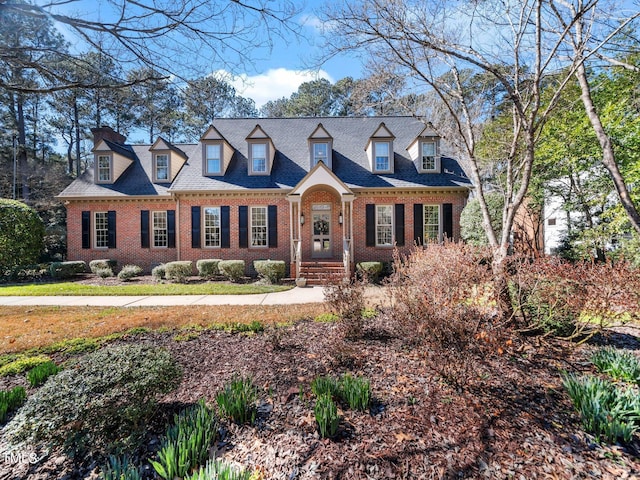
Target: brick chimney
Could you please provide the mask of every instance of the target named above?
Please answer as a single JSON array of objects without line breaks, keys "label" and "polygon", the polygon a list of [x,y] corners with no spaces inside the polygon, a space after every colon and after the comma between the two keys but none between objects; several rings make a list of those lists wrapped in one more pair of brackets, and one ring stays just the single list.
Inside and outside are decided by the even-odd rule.
[{"label": "brick chimney", "polygon": [[91,129],[94,139],[93,138],[94,147],[103,139],[109,140],[109,141],[120,144],[124,144],[126,140],[126,137],[115,131],[111,127],[107,126],[100,127]]}]

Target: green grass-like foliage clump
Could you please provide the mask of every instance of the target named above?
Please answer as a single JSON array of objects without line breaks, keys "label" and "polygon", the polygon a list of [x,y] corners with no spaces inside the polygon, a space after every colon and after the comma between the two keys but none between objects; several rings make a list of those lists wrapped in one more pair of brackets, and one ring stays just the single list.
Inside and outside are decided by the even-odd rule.
[{"label": "green grass-like foliage clump", "polygon": [[252,424],[255,422],[256,410],[256,403],[258,399],[258,391],[251,378],[236,377],[215,397],[222,417],[228,418],[236,423],[241,424],[247,423]]},{"label": "green grass-like foliage clump", "polygon": [[328,395],[331,397],[337,397],[339,392],[339,386],[337,381],[334,377],[324,376],[315,378],[312,382],[311,387],[313,394],[317,397],[324,395]]},{"label": "green grass-like foliage clump", "polygon": [[563,384],[574,405],[575,410],[580,414],[582,424],[586,432],[593,434],[596,440],[614,443],[619,441],[629,443],[640,424],[640,395],[632,388],[625,388],[617,386],[606,380],[591,376],[579,377],[572,374],[566,374],[563,379]]},{"label": "green grass-like foliage clump", "polygon": [[630,352],[623,352],[612,347],[608,347],[597,350],[590,358],[591,362],[595,365],[599,372],[604,373],[610,376],[615,380],[621,380],[634,383],[640,383],[640,362],[636,356]]},{"label": "green grass-like foliage clump", "polygon": [[100,478],[104,480],[141,480],[142,477],[139,468],[132,464],[127,456],[110,456],[107,464],[101,468]]},{"label": "green grass-like foliage clump", "polygon": [[335,323],[339,321],[340,317],[337,315],[333,313],[324,313],[317,315],[314,319],[314,321],[320,323]]},{"label": "green grass-like foliage clump", "polygon": [[182,479],[194,468],[204,463],[208,456],[208,451],[215,440],[218,428],[218,421],[213,410],[206,406],[204,400],[200,400],[198,404],[182,411],[174,416],[174,424],[168,428],[165,439],[158,454],[158,461],[150,460],[151,464],[159,476],[167,480],[172,480],[177,477]]},{"label": "green grass-like foliage clump", "polygon": [[21,373],[33,368],[41,364],[51,361],[49,357],[45,355],[37,355],[33,356],[22,356],[0,367],[0,377]]},{"label": "green grass-like foliage clump", "polygon": [[19,386],[7,391],[0,391],[0,423],[4,422],[8,413],[10,413],[15,410],[23,404],[26,398],[26,393],[24,387]]},{"label": "green grass-like foliage clump", "polygon": [[337,407],[332,398],[331,395],[325,393],[318,396],[314,409],[315,418],[318,425],[319,432],[322,438],[327,438],[334,437],[337,433],[339,422],[339,416],[337,411]]},{"label": "green grass-like foliage clump", "polygon": [[243,469],[238,469],[223,461],[223,460],[216,459],[214,460],[209,460],[206,465],[185,478],[185,480],[249,480],[251,477],[251,473]]},{"label": "green grass-like foliage clump", "polygon": [[128,264],[124,266],[118,274],[118,279],[123,281],[127,281],[135,277],[142,275],[143,271],[141,267],[137,265]]},{"label": "green grass-like foliage clump", "polygon": [[264,325],[259,321],[255,320],[248,323],[236,322],[227,322],[222,325],[222,329],[230,333],[259,333],[264,331]]},{"label": "green grass-like foliage clump", "polygon": [[36,387],[42,385],[49,377],[58,373],[61,369],[52,361],[51,361],[40,364],[28,371],[27,378],[29,382],[32,387]]},{"label": "green grass-like foliage clump", "polygon": [[151,272],[152,276],[153,279],[158,282],[164,279],[165,279],[166,271],[165,264],[161,264],[154,267]]},{"label": "green grass-like foliage clump", "polygon": [[353,410],[365,411],[369,406],[371,395],[370,381],[363,377],[355,377],[348,373],[340,377],[339,386],[339,397]]},{"label": "green grass-like foliage clump", "polygon": [[106,267],[104,268],[100,268],[96,269],[94,273],[99,277],[102,278],[109,278],[114,276],[114,272],[113,271],[110,267]]}]

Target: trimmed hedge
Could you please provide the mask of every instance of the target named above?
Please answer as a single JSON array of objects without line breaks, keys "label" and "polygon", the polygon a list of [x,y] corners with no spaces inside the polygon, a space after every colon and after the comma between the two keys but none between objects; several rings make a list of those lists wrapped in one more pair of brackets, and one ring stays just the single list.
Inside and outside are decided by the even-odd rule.
[{"label": "trimmed hedge", "polygon": [[371,281],[377,281],[381,274],[383,270],[383,262],[361,262],[356,265],[357,272]]},{"label": "trimmed hedge", "polygon": [[239,280],[244,277],[245,271],[245,264],[244,260],[223,260],[218,263],[218,267],[221,274],[228,278],[230,280],[235,282]]},{"label": "trimmed hedge", "polygon": [[4,276],[15,267],[22,265],[35,264],[43,251],[44,245],[43,239],[45,234],[45,227],[37,212],[32,208],[21,202],[7,199],[0,199],[0,276]]},{"label": "trimmed hedge", "polygon": [[49,270],[50,274],[53,278],[60,279],[64,279],[71,278],[81,273],[85,272],[87,267],[86,262],[82,261],[67,261],[63,262],[53,262],[50,266]]},{"label": "trimmed hedge", "polygon": [[270,283],[274,284],[279,282],[285,275],[285,271],[286,267],[284,261],[261,260],[257,260],[253,262],[253,264],[255,269],[259,275]]},{"label": "trimmed hedge", "polygon": [[104,269],[108,268],[112,270],[112,271],[116,268],[117,264],[117,260],[113,259],[97,259],[89,262],[89,267],[92,273],[97,274],[99,269]]},{"label": "trimmed hedge", "polygon": [[166,272],[165,269],[165,264],[161,264],[154,267],[151,272],[153,279],[157,281],[161,281],[161,280],[165,279]]},{"label": "trimmed hedge", "polygon": [[198,271],[199,276],[205,278],[209,279],[221,274],[217,265],[223,260],[219,259],[201,259],[196,262],[196,267]]},{"label": "trimmed hedge", "polygon": [[186,281],[186,278],[192,275],[192,261],[172,261],[174,262],[169,262],[164,265],[165,269],[165,278],[176,281],[182,283]]}]

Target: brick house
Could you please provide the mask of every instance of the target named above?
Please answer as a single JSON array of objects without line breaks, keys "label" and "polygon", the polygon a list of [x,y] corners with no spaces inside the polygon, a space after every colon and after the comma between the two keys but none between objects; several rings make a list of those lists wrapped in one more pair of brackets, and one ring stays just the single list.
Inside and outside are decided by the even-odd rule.
[{"label": "brick house", "polygon": [[158,264],[175,260],[196,260],[204,258],[243,259],[250,274],[253,259],[285,260],[291,277],[308,276],[313,264],[324,269],[339,268],[349,273],[358,261],[391,261],[394,247],[407,248],[425,241],[459,237],[459,219],[472,185],[457,162],[440,155],[440,140],[430,126],[412,117],[331,117],[321,118],[217,119],[196,144],[173,144],[160,137],[151,145],[128,145],[125,138],[106,126],[94,130],[94,166],[57,196],[67,207],[68,251],[69,260],[116,259],[119,265],[134,263],[148,270]]}]

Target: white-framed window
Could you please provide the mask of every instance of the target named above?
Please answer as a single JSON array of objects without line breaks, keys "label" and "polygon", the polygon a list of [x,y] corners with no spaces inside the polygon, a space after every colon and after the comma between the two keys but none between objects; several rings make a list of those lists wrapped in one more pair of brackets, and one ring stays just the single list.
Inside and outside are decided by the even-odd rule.
[{"label": "white-framed window", "polygon": [[440,205],[424,205],[423,210],[424,241],[436,240],[437,242],[440,238]]},{"label": "white-framed window", "polygon": [[393,205],[376,205],[376,246],[393,246]]},{"label": "white-framed window", "polygon": [[312,168],[316,165],[321,161],[328,166],[329,164],[329,144],[325,142],[316,142],[312,144]]},{"label": "white-framed window", "polygon": [[206,174],[217,174],[221,173],[222,161],[222,146],[219,144],[207,144],[205,149],[206,153]]},{"label": "white-framed window", "polygon": [[97,178],[99,182],[111,182],[111,155],[97,155]]},{"label": "white-framed window", "polygon": [[153,211],[152,214],[152,236],[153,240],[152,247],[168,247],[168,232],[167,211]]},{"label": "white-framed window", "polygon": [[434,171],[437,169],[436,158],[436,142],[422,142],[421,147],[421,167],[423,171]]},{"label": "white-framed window", "polygon": [[220,207],[206,207],[204,210],[204,247],[221,247],[221,211]]},{"label": "white-framed window", "polygon": [[268,247],[268,224],[267,207],[259,206],[261,207],[250,207],[250,230],[251,240],[250,247]]},{"label": "white-framed window", "polygon": [[108,248],[109,244],[108,237],[108,212],[95,212],[94,217],[94,238],[95,248]]},{"label": "white-framed window", "polygon": [[156,180],[161,181],[165,181],[169,179],[169,154],[155,154],[156,174]]},{"label": "white-framed window", "polygon": [[390,142],[374,142],[374,166],[376,171],[391,171],[390,160]]},{"label": "white-framed window", "polygon": [[260,174],[261,173],[267,173],[267,143],[250,143],[250,156],[251,172]]}]

